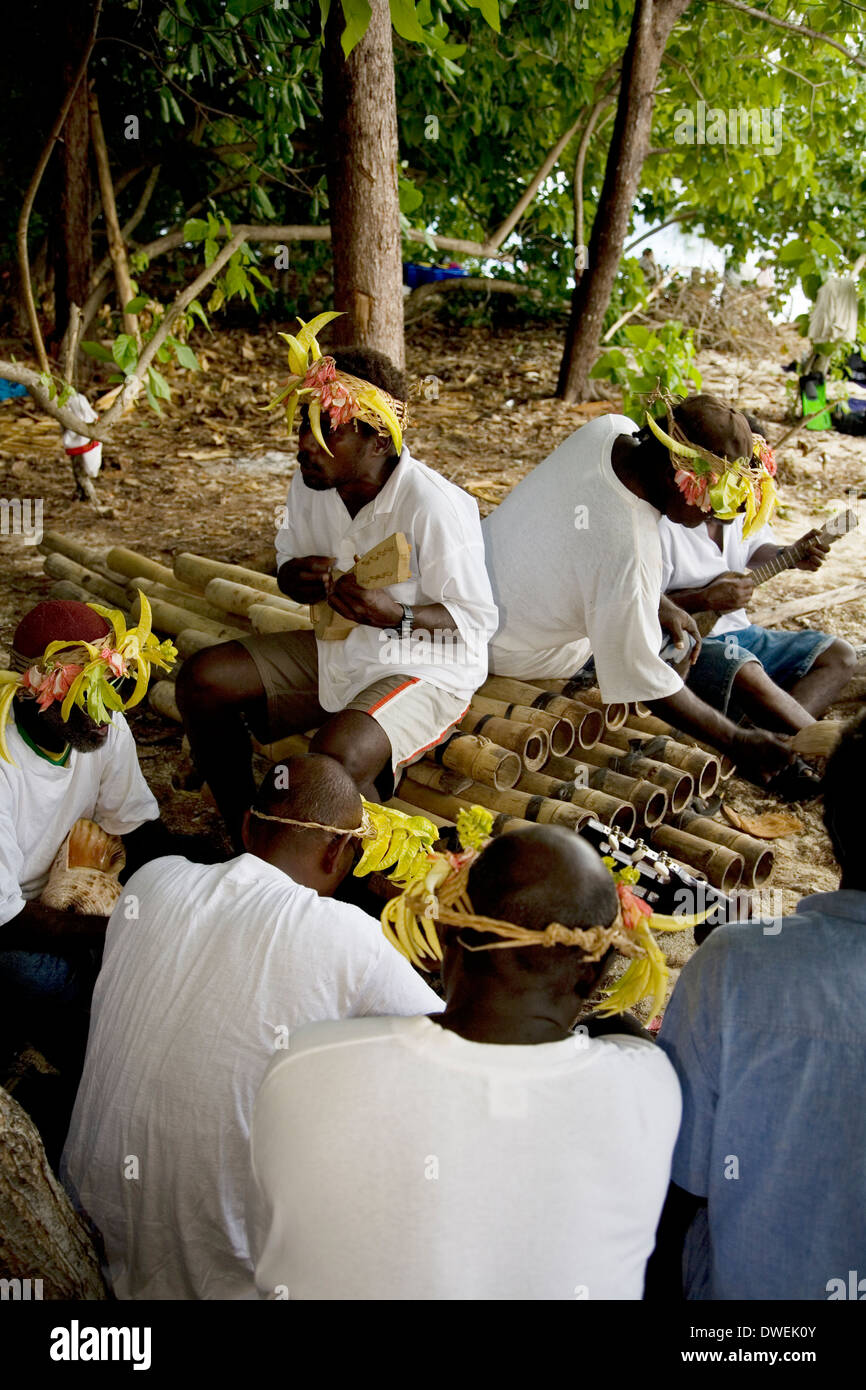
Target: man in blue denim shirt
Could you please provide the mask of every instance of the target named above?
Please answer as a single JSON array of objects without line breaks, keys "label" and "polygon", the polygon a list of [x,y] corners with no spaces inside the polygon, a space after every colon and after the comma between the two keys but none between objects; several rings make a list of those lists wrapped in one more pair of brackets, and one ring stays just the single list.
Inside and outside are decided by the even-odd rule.
[{"label": "man in blue denim shirt", "polygon": [[825,821],[842,872],[841,889],[803,898],[793,916],[766,924],[746,923],[717,928],[682,971],[658,1038],[676,1069],[683,1091],[683,1120],[672,1167],[672,1183],[648,1277],[647,1297],[674,1293],[681,1275],[687,1299],[816,1300],[855,1297],[866,1288],[866,1108],[863,1104],[866,1051],[866,866],[861,846],[862,812],[856,797],[866,775],[866,718],[849,732],[828,765],[825,784]]}]

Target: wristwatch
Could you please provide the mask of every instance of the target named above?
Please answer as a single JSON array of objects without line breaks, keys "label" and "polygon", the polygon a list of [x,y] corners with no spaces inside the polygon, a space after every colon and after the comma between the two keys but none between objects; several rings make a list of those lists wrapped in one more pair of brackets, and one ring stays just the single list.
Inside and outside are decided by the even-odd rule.
[{"label": "wristwatch", "polygon": [[411,633],[414,621],[414,611],[412,607],[403,603],[401,606],[403,615],[401,623],[401,635],[408,635]]}]

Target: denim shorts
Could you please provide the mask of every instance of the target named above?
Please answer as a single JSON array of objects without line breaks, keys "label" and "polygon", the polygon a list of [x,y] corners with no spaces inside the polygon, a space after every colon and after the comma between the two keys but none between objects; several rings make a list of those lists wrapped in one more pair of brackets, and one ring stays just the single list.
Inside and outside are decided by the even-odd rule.
[{"label": "denim shorts", "polygon": [[774,683],[786,690],[807,674],[817,659],[836,640],[832,635],[814,630],[792,631],[774,631],[753,625],[717,636],[705,638],[698,658],[688,679],[688,686],[699,698],[724,713],[728,711],[734,680],[740,669],[750,661],[757,660]]}]

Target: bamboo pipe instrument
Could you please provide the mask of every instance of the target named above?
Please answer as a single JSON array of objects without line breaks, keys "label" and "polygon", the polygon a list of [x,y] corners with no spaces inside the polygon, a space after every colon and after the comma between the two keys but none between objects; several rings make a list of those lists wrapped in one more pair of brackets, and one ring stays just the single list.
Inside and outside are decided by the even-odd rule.
[{"label": "bamboo pipe instrument", "polygon": [[634,832],[637,816],[636,808],[630,803],[600,791],[578,786],[572,782],[562,781],[539,772],[524,771],[515,788],[533,795],[571,803],[589,810],[605,823],[619,829],[628,837]]},{"label": "bamboo pipe instrument", "polygon": [[550,742],[548,732],[540,727],[475,712],[471,708],[459,723],[459,728],[467,733],[482,735],[492,740],[502,747],[511,749],[520,756],[523,766],[529,771],[538,771],[550,756]]},{"label": "bamboo pipe instrument", "polygon": [[302,756],[309,752],[310,739],[307,735],[299,734],[294,734],[272,743],[262,744],[253,738],[253,744],[255,751],[274,763],[296,756]]},{"label": "bamboo pipe instrument", "polygon": [[657,761],[632,753],[627,753],[605,744],[600,744],[591,749],[584,750],[581,756],[584,761],[598,767],[608,768],[612,771],[647,780],[664,788],[668,794],[671,809],[676,812],[683,810],[694,796],[694,781],[690,774]]},{"label": "bamboo pipe instrument", "polygon": [[162,679],[151,684],[149,691],[149,703],[152,709],[162,716],[180,724],[182,720],[177,704],[174,684],[171,680]]},{"label": "bamboo pipe instrument", "polygon": [[112,569],[108,563],[108,548],[90,548],[61,533],[46,530],[37,549],[42,555],[57,554],[65,556],[71,560],[102,575],[112,582],[122,587],[126,584],[128,577]]},{"label": "bamboo pipe instrument", "polygon": [[605,703],[596,687],[583,687],[578,682],[559,679],[544,679],[536,682],[539,687],[577,701],[586,706],[600,710],[603,715],[606,728],[613,729],[621,727],[627,720],[629,713],[629,706],[623,702]]},{"label": "bamboo pipe instrument", "polygon": [[151,601],[157,599],[184,609],[192,615],[205,618],[219,626],[225,625],[226,619],[225,613],[198,595],[189,594],[177,589],[173,589],[154,580],[143,577],[134,581],[134,587],[143,591]]},{"label": "bamboo pipe instrument", "polygon": [[721,774],[720,763],[717,757],[700,749],[687,747],[666,736],[646,734],[640,729],[626,726],[619,730],[610,731],[607,737],[608,744],[628,752],[631,740],[643,744],[645,750],[644,755],[688,772],[694,779],[699,797],[709,798],[717,787]]},{"label": "bamboo pipe instrument", "polygon": [[[401,788],[404,797],[413,808],[427,814],[432,814],[455,823],[460,810],[469,810],[474,803],[461,797],[441,792],[429,786],[408,779]],[[525,822],[521,819],[503,814],[495,816],[491,834],[496,835],[525,826]]]},{"label": "bamboo pipe instrument", "polygon": [[302,630],[312,630],[312,625],[308,617],[299,611],[296,613],[280,610],[267,601],[250,605],[247,615],[255,632],[262,633]]},{"label": "bamboo pipe instrument", "polygon": [[[83,603],[92,603],[95,597],[93,593],[68,580],[59,580],[49,589],[49,598],[71,600]],[[112,606],[119,609],[128,618],[128,606],[116,604]]]},{"label": "bamboo pipe instrument", "polygon": [[[647,707],[635,705],[635,717],[630,722],[630,726],[652,735],[672,737],[683,746],[701,748],[700,744],[690,736],[659,719],[651,715],[645,717],[637,714],[637,709]],[[712,755],[716,757],[720,765],[720,780],[728,780],[734,773],[736,769],[734,762],[728,755],[712,749]]]},{"label": "bamboo pipe instrument", "polygon": [[[174,636],[173,640],[180,656],[186,658],[193,656],[196,652],[220,644],[210,634],[197,629],[193,626],[189,626]],[[225,641],[234,639],[221,639]]]},{"label": "bamboo pipe instrument", "polygon": [[431,751],[433,760],[440,765],[462,773],[474,779],[485,773],[492,778],[492,785],[501,790],[513,787],[520,776],[522,765],[519,755],[475,734],[457,733]]},{"label": "bamboo pipe instrument", "polygon": [[[158,631],[174,635],[193,626],[211,636],[213,643],[245,637],[247,634],[241,629],[215,623],[206,618],[191,614],[187,609],[175,604],[170,604],[160,599],[154,599],[151,604],[153,627]],[[135,621],[139,621],[140,605],[137,597],[132,604],[130,611]]]},{"label": "bamboo pipe instrument", "polygon": [[535,796],[512,789],[500,791],[486,784],[474,782],[463,795],[470,804],[478,804],[498,813],[503,813],[521,820],[543,824],[560,824],[576,830],[588,820],[596,816],[592,810],[571,803],[558,801],[542,796]]},{"label": "bamboo pipe instrument", "polygon": [[[400,811],[407,815],[414,816],[420,812],[418,807],[396,796],[385,803],[386,806]],[[429,811],[425,813],[428,819],[439,828],[447,828],[452,826],[454,822],[435,813]]]},{"label": "bamboo pipe instrument", "polygon": [[732,891],[741,882],[745,869],[743,857],[724,846],[712,843],[686,832],[662,824],[652,831],[652,841],[655,847],[667,851],[687,867],[691,866],[704,872],[712,885],[726,892]]},{"label": "bamboo pipe instrument", "polygon": [[629,722],[631,726],[651,734],[670,736],[675,736],[677,731],[669,724],[648,713],[642,714],[637,711],[647,708],[641,705],[633,705],[634,714],[630,715]]},{"label": "bamboo pipe instrument", "polygon": [[633,778],[604,767],[596,767],[565,758],[552,758],[547,761],[545,774],[568,781],[577,780],[578,787],[584,785],[630,803],[635,807],[644,828],[651,828],[663,820],[668,811],[669,799],[667,791],[662,787],[643,778]]},{"label": "bamboo pipe instrument", "polygon": [[462,795],[472,784],[472,778],[462,773],[424,761],[420,760],[405,771],[407,775],[411,771],[412,775],[411,780],[440,792],[451,795]]},{"label": "bamboo pipe instrument", "polygon": [[173,571],[168,567],[126,547],[112,547],[108,552],[108,562],[113,569],[133,580],[142,577],[152,579],[173,589],[182,587]]},{"label": "bamboo pipe instrument", "polygon": [[771,846],[754,837],[706,816],[692,815],[687,811],[680,817],[680,828],[704,840],[724,846],[743,857],[745,867],[743,879],[747,887],[760,888],[771,879],[775,865],[775,855]]},{"label": "bamboo pipe instrument", "polygon": [[174,579],[202,593],[212,578],[229,579],[258,589],[267,594],[284,597],[280,592],[276,577],[230,563],[211,559],[188,552],[182,552],[174,558]]},{"label": "bamboo pipe instrument", "polygon": [[101,575],[60,553],[49,553],[44,556],[43,566],[45,573],[55,579],[69,581],[90,594],[91,600],[123,608],[128,606],[131,596],[125,588],[106,579]]},{"label": "bamboo pipe instrument", "polygon": [[495,715],[499,717],[537,726],[546,729],[549,735],[551,752],[558,755],[566,755],[575,743],[576,731],[573,722],[565,717],[556,715],[525,705],[490,699],[477,694],[472,697],[471,711],[486,715]]},{"label": "bamboo pipe instrument", "polygon": [[216,577],[207,582],[204,592],[205,600],[225,612],[245,617],[249,616],[250,607],[264,603],[282,612],[288,612],[299,617],[306,616],[305,609],[286,597],[275,594],[265,594],[260,589],[228,579]]},{"label": "bamboo pipe instrument", "polygon": [[510,678],[493,676],[488,678],[479,693],[488,698],[524,704],[570,719],[575,725],[577,742],[581,748],[593,747],[603,735],[604,717],[601,711],[593,709],[558,694],[541,690],[538,686]]}]

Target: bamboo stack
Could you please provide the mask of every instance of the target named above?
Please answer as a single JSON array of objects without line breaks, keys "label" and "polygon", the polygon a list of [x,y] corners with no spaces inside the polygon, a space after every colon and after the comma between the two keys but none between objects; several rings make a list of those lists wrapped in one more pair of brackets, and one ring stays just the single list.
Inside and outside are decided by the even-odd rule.
[{"label": "bamboo stack", "polygon": [[[730,761],[704,749],[641,706],[604,704],[598,691],[564,680],[522,681],[492,676],[476,694],[454,734],[407,770],[399,788],[400,806],[417,809],[449,825],[462,809],[478,803],[493,811],[495,834],[533,821],[565,825],[576,830],[592,816],[629,834],[634,830],[724,891],[765,885],[772,876],[774,856],[767,844],[689,808],[695,791],[706,799],[734,769]],[[309,610],[281,595],[274,575],[190,553],[178,554],[170,567],[126,547],[94,548],[55,532],[46,532],[40,545],[47,574],[55,581],[50,594],[115,606],[136,622],[140,589],[150,601],[155,631],[173,638],[182,660],[211,645],[250,634],[311,629]],[[151,685],[151,707],[163,716],[180,723],[173,680],[162,678]],[[307,750],[308,738],[296,735],[257,748],[273,761]]]}]

